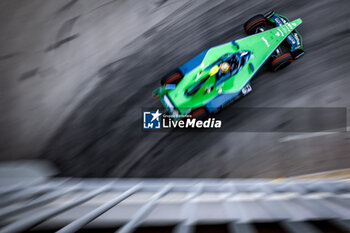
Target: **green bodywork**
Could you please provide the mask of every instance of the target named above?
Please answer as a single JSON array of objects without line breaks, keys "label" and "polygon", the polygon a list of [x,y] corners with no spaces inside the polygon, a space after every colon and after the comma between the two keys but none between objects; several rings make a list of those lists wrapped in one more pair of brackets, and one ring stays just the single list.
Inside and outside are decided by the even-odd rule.
[{"label": "green bodywork", "polygon": [[[242,90],[250,81],[255,74],[276,49],[296,27],[302,23],[301,19],[296,20],[275,28],[241,39],[223,44],[209,49],[203,59],[200,65],[196,67],[191,71],[185,74],[182,80],[172,89],[168,89],[165,85],[154,91],[155,95],[159,96],[166,108],[167,104],[162,100],[162,96],[166,95],[177,109],[180,115],[188,114],[192,110],[204,106],[216,97],[220,95],[229,94],[240,94]],[[239,71],[219,85],[216,82],[216,75],[209,75],[211,65],[224,55],[236,53],[240,51],[250,51],[250,56],[247,62],[241,67]],[[200,82],[204,82],[198,91],[191,95],[185,94]]]}]

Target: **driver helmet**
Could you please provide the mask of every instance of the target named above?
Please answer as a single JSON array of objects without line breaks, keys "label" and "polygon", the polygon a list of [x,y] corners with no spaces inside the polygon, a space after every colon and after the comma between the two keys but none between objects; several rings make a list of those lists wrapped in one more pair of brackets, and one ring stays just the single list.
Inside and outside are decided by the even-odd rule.
[{"label": "driver helmet", "polygon": [[228,73],[230,69],[230,64],[227,62],[223,62],[220,66],[221,73],[224,74]]}]

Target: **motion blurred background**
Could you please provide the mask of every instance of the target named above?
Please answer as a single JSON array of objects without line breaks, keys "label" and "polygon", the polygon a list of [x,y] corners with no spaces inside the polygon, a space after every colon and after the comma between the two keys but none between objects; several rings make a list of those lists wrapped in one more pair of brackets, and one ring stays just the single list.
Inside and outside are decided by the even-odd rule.
[{"label": "motion blurred background", "polygon": [[[350,2],[346,0],[313,0],[309,1],[293,0],[215,0],[66,0],[58,1],[30,0],[1,0],[0,5],[0,110],[0,161],[12,161],[37,159],[50,161],[57,167],[61,176],[92,177],[208,177],[216,178],[285,177],[350,167],[350,138],[348,132],[306,133],[278,132],[207,132],[203,133],[173,132],[150,133],[141,131],[142,107],[160,108],[160,104],[151,97],[152,90],[158,87],[160,78],[201,51],[217,44],[244,37],[243,23],[252,16],[273,9],[291,19],[302,18],[304,22],[298,29],[303,37],[306,54],[281,72],[275,73],[262,69],[252,83],[253,93],[223,111],[221,115],[235,107],[349,107],[350,103],[350,52]],[[226,119],[228,123],[259,121],[259,115],[246,119]],[[273,114],[272,119],[278,120],[280,116]]]}]

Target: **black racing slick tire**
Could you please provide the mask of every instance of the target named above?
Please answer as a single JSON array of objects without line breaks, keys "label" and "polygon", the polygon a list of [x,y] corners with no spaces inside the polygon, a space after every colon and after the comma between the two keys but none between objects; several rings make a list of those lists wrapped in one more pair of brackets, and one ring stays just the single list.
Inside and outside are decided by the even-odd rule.
[{"label": "black racing slick tire", "polygon": [[255,33],[257,28],[266,26],[267,22],[267,19],[263,16],[265,15],[260,14],[251,18],[247,21],[244,24],[244,28],[245,32],[249,35],[251,35]]},{"label": "black racing slick tire", "polygon": [[275,58],[271,61],[271,67],[274,72],[276,72],[282,69],[288,65],[293,62],[293,58],[289,51]]},{"label": "black racing slick tire", "polygon": [[209,116],[209,115],[205,107],[201,107],[201,108],[196,109],[191,112],[190,114],[192,119],[202,120],[208,118]]},{"label": "black racing slick tire", "polygon": [[161,79],[161,85],[174,84],[178,84],[181,80],[183,77],[182,73],[180,71],[176,70],[168,74]]}]

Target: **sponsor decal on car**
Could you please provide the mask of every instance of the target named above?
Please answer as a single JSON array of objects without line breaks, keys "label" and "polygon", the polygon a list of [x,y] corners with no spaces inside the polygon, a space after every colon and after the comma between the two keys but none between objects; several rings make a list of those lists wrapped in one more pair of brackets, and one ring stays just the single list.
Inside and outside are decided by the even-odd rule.
[{"label": "sponsor decal on car", "polygon": [[301,45],[299,44],[301,44],[297,33],[294,33],[294,36],[297,42],[297,44]]},{"label": "sponsor decal on car", "polygon": [[262,37],[262,39],[266,44],[267,47],[271,47],[270,46],[267,40],[265,39],[267,38]]}]

